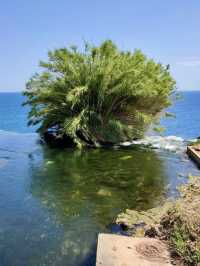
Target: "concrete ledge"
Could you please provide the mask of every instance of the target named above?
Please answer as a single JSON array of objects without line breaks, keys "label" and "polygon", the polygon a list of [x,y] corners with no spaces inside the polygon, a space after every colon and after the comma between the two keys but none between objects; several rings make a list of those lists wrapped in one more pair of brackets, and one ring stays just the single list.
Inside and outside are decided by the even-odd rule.
[{"label": "concrete ledge", "polygon": [[200,151],[195,150],[198,148],[199,150],[200,148],[199,144],[198,146],[188,146],[187,149],[187,153],[191,159],[195,162],[196,162],[196,163],[200,168]]},{"label": "concrete ledge", "polygon": [[97,253],[96,266],[167,266],[172,265],[170,261],[170,256],[168,251],[167,246],[160,241],[156,239],[146,238],[139,238],[129,237],[111,234],[99,234],[98,239]]}]

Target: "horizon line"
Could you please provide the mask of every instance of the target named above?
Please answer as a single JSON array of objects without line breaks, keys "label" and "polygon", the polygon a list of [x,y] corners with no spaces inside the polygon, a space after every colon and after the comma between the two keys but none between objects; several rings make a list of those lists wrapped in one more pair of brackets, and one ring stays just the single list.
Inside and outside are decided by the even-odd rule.
[{"label": "horizon line", "polygon": [[[0,89],[0,93],[22,93],[24,91],[26,90],[18,90],[8,91],[10,90],[6,91],[1,91]],[[177,91],[184,92],[195,92],[193,91],[197,92],[195,91],[200,91],[200,89],[185,89],[187,90],[182,89],[178,89]]]}]

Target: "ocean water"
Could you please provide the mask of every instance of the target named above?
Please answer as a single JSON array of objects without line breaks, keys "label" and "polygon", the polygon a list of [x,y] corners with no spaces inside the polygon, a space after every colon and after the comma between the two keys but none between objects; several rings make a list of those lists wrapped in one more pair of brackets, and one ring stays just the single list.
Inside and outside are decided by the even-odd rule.
[{"label": "ocean water", "polygon": [[27,127],[27,120],[28,108],[26,107],[22,108],[22,104],[25,100],[25,98],[19,93],[0,93],[0,130],[15,132],[24,133],[30,132],[34,132],[34,129],[32,128]]},{"label": "ocean water", "polygon": [[[175,135],[187,139],[195,138],[200,135],[200,91],[188,91],[186,92],[180,92],[181,99],[176,101],[168,110],[170,112],[174,114],[176,118],[161,119],[161,124],[166,128],[165,135]],[[31,127],[27,127],[27,119],[28,107],[22,107],[21,105],[26,99],[19,93],[0,93],[0,130],[10,131],[15,132],[22,133],[26,133],[35,132],[36,128]]]},{"label": "ocean water", "polygon": [[[178,196],[177,185],[187,182],[187,174],[199,175],[200,171],[187,157],[185,153],[176,153],[133,147],[126,147],[115,150],[111,149],[87,150],[82,151],[74,149],[57,150],[40,145],[38,135],[34,133],[35,129],[26,127],[27,109],[21,107],[23,98],[20,94],[0,93],[0,266],[7,266],[91,266],[95,265],[96,244],[98,232],[122,233],[119,227],[113,224],[118,214],[128,208],[142,210],[156,206],[168,198]],[[177,115],[176,120],[164,120],[167,129],[165,134],[176,135],[189,139],[199,136],[199,127],[200,123],[198,103],[200,102],[200,93],[193,92],[184,94],[184,99],[172,107],[172,111]]]},{"label": "ocean water", "polygon": [[162,119],[161,121],[162,125],[166,128],[165,135],[173,135],[181,137],[185,139],[189,139],[196,138],[200,135],[200,91],[188,91],[186,92],[180,92],[180,97],[182,97],[173,104],[168,110],[170,112],[175,115],[175,118]]}]

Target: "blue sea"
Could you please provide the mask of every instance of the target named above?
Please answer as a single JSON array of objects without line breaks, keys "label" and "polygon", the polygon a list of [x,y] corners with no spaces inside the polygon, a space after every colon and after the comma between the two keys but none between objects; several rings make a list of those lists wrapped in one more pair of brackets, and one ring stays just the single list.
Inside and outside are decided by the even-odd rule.
[{"label": "blue sea", "polygon": [[28,107],[22,107],[22,103],[25,101],[25,97],[20,93],[0,93],[0,130],[22,133],[30,133],[35,131],[35,128],[28,127],[27,124]]},{"label": "blue sea", "polygon": [[[166,128],[165,135],[175,135],[187,139],[195,138],[200,135],[200,91],[190,91],[185,92],[180,92],[181,98],[174,103],[173,106],[168,109],[168,111],[174,114],[176,118],[161,119],[162,125]],[[32,127],[27,127],[27,119],[28,107],[22,107],[21,105],[26,99],[19,93],[0,93],[0,130],[22,133],[28,133],[33,132],[37,129]]]},{"label": "blue sea", "polygon": [[[38,136],[35,132],[36,128],[27,127],[27,119],[28,107],[24,108],[20,105],[25,100],[20,93],[0,93],[0,266],[95,266],[96,249],[98,233],[108,233],[127,234],[121,228],[114,223],[118,214],[128,209],[144,210],[157,206],[162,203],[169,197],[178,197],[177,185],[187,182],[189,174],[200,175],[200,171],[193,162],[189,160],[185,152],[178,153],[139,147],[126,147],[119,149],[88,149],[84,150],[70,149],[55,149],[40,144]],[[177,102],[168,110],[176,115],[175,119],[162,119],[162,123],[166,128],[165,135],[174,135],[187,139],[195,138],[200,135],[200,92],[183,92],[182,99]]]},{"label": "blue sea", "polygon": [[165,135],[175,135],[183,138],[186,139],[196,138],[196,137],[200,136],[200,91],[188,91],[186,92],[180,92],[180,99],[175,102],[174,103],[168,110],[170,112],[175,115],[175,118],[162,119],[161,122],[165,127],[166,128]]}]

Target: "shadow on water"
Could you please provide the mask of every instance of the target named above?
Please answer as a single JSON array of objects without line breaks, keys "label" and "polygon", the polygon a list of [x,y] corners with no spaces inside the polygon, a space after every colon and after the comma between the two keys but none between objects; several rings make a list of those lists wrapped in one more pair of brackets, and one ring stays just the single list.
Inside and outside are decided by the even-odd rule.
[{"label": "shadow on water", "polygon": [[183,170],[183,165],[177,162],[177,156],[163,156],[151,150],[129,148],[131,149],[107,150],[59,150],[42,147],[36,143],[36,137],[12,135],[13,136],[4,135],[0,137],[0,159],[1,163],[0,182],[0,266],[38,266],[42,265],[69,266],[91,266],[95,264],[96,241],[99,232],[117,232],[116,228],[112,226],[117,214],[127,208],[146,209],[157,205],[166,197],[166,187],[169,182],[174,182],[174,188],[177,184],[176,168],[178,164]]}]

